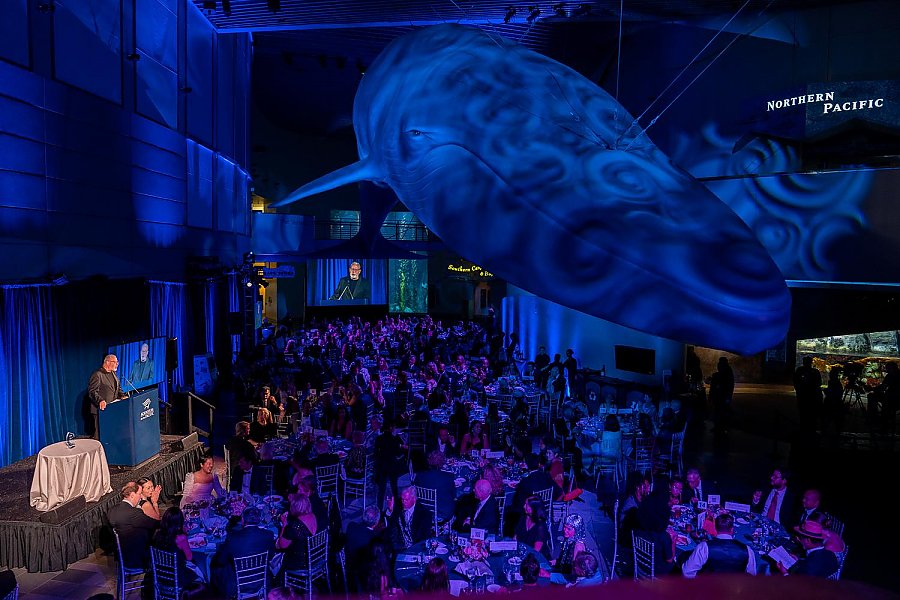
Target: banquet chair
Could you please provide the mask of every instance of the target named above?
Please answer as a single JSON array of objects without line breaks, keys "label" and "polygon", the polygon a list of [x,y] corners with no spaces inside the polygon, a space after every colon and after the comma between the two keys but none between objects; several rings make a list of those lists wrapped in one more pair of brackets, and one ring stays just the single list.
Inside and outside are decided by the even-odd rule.
[{"label": "banquet chair", "polygon": [[639,580],[648,579],[652,580],[656,578],[654,571],[654,561],[655,543],[648,540],[632,532],[632,538],[634,553],[634,579]]},{"label": "banquet chair", "polygon": [[672,434],[670,446],[667,452],[662,452],[656,456],[656,465],[654,469],[657,472],[664,471],[668,473],[670,477],[676,475],[682,475],[683,469],[683,450],[685,430]]},{"label": "banquet chair", "polygon": [[[116,544],[117,570],[117,580],[116,584],[117,592],[116,597],[121,600],[125,598],[128,592],[140,590],[144,587],[144,570],[141,568],[135,569],[125,567],[123,561],[120,538],[117,530],[113,527],[113,532]],[[135,577],[139,577],[139,579],[131,579]]]},{"label": "banquet chair", "polygon": [[253,467],[261,472],[267,495],[271,495],[275,492],[273,490],[274,470],[274,465],[258,465]]},{"label": "banquet chair", "polygon": [[1,599],[0,600],[18,600],[19,594],[19,584],[17,583],[14,588]]},{"label": "banquet chair", "polygon": [[633,442],[633,453],[625,460],[628,464],[628,471],[636,471],[644,475],[652,471],[653,467],[654,455],[656,438],[653,436],[636,436]]},{"label": "banquet chair", "polygon": [[608,580],[610,580],[616,576],[619,545],[619,536],[620,502],[619,498],[616,498],[613,510],[613,553],[612,560],[609,564],[611,565],[609,569]]},{"label": "banquet chair", "polygon": [[595,484],[595,489],[599,490],[601,477],[605,474],[612,475],[616,488],[617,493],[620,489],[620,476],[622,469],[622,440],[621,436],[614,437],[603,435],[600,441],[600,453],[594,458],[594,469],[596,477]]},{"label": "banquet chair", "polygon": [[437,505],[437,490],[433,488],[424,487],[416,485],[415,487],[417,496],[417,501],[421,502],[422,506],[431,511],[433,516],[433,527],[434,535],[437,536],[439,532]]},{"label": "banquet chair", "polygon": [[336,498],[338,491],[338,481],[340,464],[335,464],[326,466],[317,466],[315,470],[317,489],[320,496],[327,494],[334,493]]},{"label": "banquet chair", "polygon": [[291,432],[291,428],[292,424],[291,419],[291,415],[275,415],[274,419],[276,426],[277,434],[279,438],[285,438],[289,436]]},{"label": "banquet chair", "polygon": [[151,564],[153,575],[155,600],[181,600],[182,590],[178,577],[177,556],[175,552],[168,552],[151,546]]},{"label": "banquet chair", "polygon": [[330,595],[331,585],[328,564],[328,551],[329,533],[326,528],[307,539],[307,564],[305,568],[284,572],[284,584],[292,588],[297,588],[306,593],[309,600],[313,597],[313,585],[319,578],[324,578]]},{"label": "banquet chair", "polygon": [[416,421],[410,421],[407,427],[407,443],[410,452],[418,450],[424,453],[426,449],[426,434],[428,422],[420,420]]},{"label": "banquet chair", "polygon": [[498,406],[499,410],[508,414],[511,410],[513,405],[513,397],[511,393],[509,394],[497,394],[496,399]]},{"label": "banquet chair", "polygon": [[365,460],[365,466],[362,478],[355,478],[344,475],[343,507],[347,508],[347,495],[350,494],[355,497],[362,497],[363,501],[361,505],[366,506],[367,490],[368,483],[371,478],[372,473],[373,461],[368,453]]},{"label": "banquet chair", "polygon": [[551,427],[555,416],[559,414],[560,397],[561,393],[557,392],[553,392],[555,393],[542,395],[542,399],[538,411],[538,422],[546,425],[548,431]]},{"label": "banquet chair", "polygon": [[540,393],[526,395],[525,399],[528,409],[529,422],[535,425],[539,423],[540,419],[540,415],[539,411],[542,400],[543,392],[538,392]]},{"label": "banquet chair", "polygon": [[230,491],[231,466],[230,453],[227,444],[224,444],[223,447],[225,466],[225,470],[223,476],[224,484],[223,484],[226,491]]},{"label": "banquet chair", "polygon": [[504,521],[506,498],[505,493],[504,495],[494,496],[498,506],[499,516],[499,531],[497,532],[499,536],[503,536],[504,526]]},{"label": "banquet chair", "polygon": [[831,513],[826,513],[825,516],[828,523],[827,527],[829,529],[840,537],[843,537],[844,529],[844,522],[830,514]]},{"label": "banquet chair", "polygon": [[837,570],[833,573],[826,578],[830,580],[836,581],[840,580],[842,571],[844,564],[845,560],[849,550],[849,546],[845,545],[844,551],[835,554],[838,559],[839,566]]},{"label": "banquet chair", "polygon": [[550,533],[549,537],[551,549],[552,550],[555,544],[554,541],[554,536],[552,531],[553,499],[553,487],[535,491],[534,495],[541,499],[545,513],[548,516]]},{"label": "banquet chair", "polygon": [[268,551],[261,553],[234,558],[237,587],[237,600],[246,600],[266,597],[268,578]]}]

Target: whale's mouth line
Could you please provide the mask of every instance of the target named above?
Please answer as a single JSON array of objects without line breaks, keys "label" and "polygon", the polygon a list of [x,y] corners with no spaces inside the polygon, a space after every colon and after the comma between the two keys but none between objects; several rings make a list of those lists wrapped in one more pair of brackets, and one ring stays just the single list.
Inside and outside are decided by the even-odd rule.
[{"label": "whale's mouth line", "polygon": [[[681,292],[689,295],[697,300],[700,305],[713,304],[748,314],[776,314],[781,312],[777,309],[763,309],[755,308],[749,309],[745,306],[739,306],[729,303],[717,301],[713,302],[701,292],[683,288]],[[457,148],[465,152],[474,158],[509,189],[513,188],[506,179],[484,159],[461,143],[456,141],[437,143],[425,153],[425,157],[438,149],[451,148]],[[569,235],[575,237],[605,253],[610,254],[609,250],[599,245],[579,232],[570,230],[566,224],[562,222],[552,214],[542,209],[540,205],[520,195],[517,195],[534,210],[564,230],[569,231]],[[664,283],[668,283],[672,274],[660,273],[652,269],[652,265],[643,266],[629,259],[618,255],[614,255],[616,260],[629,264],[635,269],[645,272]]]}]

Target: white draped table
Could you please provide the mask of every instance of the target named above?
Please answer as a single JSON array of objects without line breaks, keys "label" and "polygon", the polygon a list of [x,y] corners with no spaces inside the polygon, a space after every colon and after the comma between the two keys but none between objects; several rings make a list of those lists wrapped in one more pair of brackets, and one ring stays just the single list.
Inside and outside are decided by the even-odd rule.
[{"label": "white draped table", "polygon": [[86,502],[98,501],[107,493],[111,492],[109,468],[104,450],[100,442],[92,439],[75,439],[73,448],[69,448],[66,442],[60,442],[45,447],[38,454],[30,494],[30,505],[39,511],[47,512],[74,498],[84,494]]}]

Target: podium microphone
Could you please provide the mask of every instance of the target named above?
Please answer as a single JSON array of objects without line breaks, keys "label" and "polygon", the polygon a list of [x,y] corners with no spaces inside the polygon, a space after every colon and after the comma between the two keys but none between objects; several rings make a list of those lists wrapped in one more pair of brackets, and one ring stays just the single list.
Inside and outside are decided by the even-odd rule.
[{"label": "podium microphone", "polygon": [[[343,295],[349,291],[349,285],[347,285],[342,291],[340,295],[338,296],[337,300],[341,300],[343,299]],[[352,298],[352,292],[351,294],[351,300]]]},{"label": "podium microphone", "polygon": [[131,390],[127,391],[123,390],[123,393],[125,393],[125,398],[130,397],[130,393],[133,391],[136,391],[136,387],[127,375],[124,379],[124,380],[131,388]]}]

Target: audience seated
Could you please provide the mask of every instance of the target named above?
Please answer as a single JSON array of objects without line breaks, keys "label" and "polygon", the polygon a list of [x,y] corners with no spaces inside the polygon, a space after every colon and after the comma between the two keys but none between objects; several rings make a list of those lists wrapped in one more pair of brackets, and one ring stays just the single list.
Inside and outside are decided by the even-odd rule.
[{"label": "audience seated", "polygon": [[417,503],[417,496],[415,487],[410,486],[403,489],[400,494],[400,503],[398,507],[392,497],[388,504],[388,514],[389,518],[388,535],[394,551],[399,552],[418,542],[425,540],[432,535],[434,517],[430,511]]},{"label": "audience seated", "polygon": [[495,534],[499,534],[500,518],[498,505],[492,494],[491,484],[487,481],[482,479],[476,482],[472,494],[472,500],[468,501],[461,500],[454,527],[462,533],[469,533],[472,528],[479,528]]},{"label": "audience seated", "polygon": [[150,555],[148,551],[151,536],[159,526],[160,522],[146,515],[137,505],[140,500],[140,488],[136,482],[128,482],[121,490],[122,498],[121,502],[109,510],[107,516],[110,524],[118,533],[120,541],[124,566],[130,569],[142,569]]},{"label": "audience seated", "polygon": [[229,531],[224,542],[218,549],[212,560],[212,578],[217,589],[229,598],[236,596],[237,590],[237,585],[234,559],[267,552],[270,560],[275,555],[275,539],[273,533],[261,526],[262,517],[261,510],[252,505],[244,509],[241,519],[241,526]]},{"label": "audience seated", "polygon": [[803,575],[826,578],[836,572],[839,566],[838,559],[834,553],[825,549],[824,544],[825,537],[824,528],[820,523],[812,519],[808,519],[804,523],[793,528],[795,532],[795,538],[802,548],[805,554],[803,558],[798,558],[797,562],[788,570],[781,562],[776,563],[777,569],[784,574]]},{"label": "audience seated", "polygon": [[193,562],[193,553],[188,542],[184,527],[185,523],[184,513],[177,507],[171,507],[163,514],[159,528],[155,533],[151,543],[154,548],[175,553],[177,565],[179,582],[183,589],[193,592],[200,591],[203,587],[203,574]]},{"label": "audience seated", "polygon": [[523,516],[516,527],[514,538],[518,541],[532,547],[543,555],[549,561],[550,557],[550,541],[546,515],[543,503],[540,498],[532,496],[525,500],[523,507]]},{"label": "audience seated", "polygon": [[435,557],[426,565],[422,580],[421,591],[428,593],[439,593],[448,594],[450,590],[449,581],[449,574],[447,564],[439,557]]},{"label": "audience seated", "polygon": [[213,473],[213,457],[208,454],[201,458],[200,468],[196,471],[185,475],[184,488],[180,506],[182,509],[187,504],[205,501],[210,503],[214,492],[216,497],[221,497],[225,495],[225,491],[218,479],[218,474]]},{"label": "audience seated", "polygon": [[159,499],[161,492],[161,485],[154,485],[153,481],[147,478],[140,478],[136,483],[141,487],[141,498],[138,505],[145,514],[156,520],[161,520],[161,514],[159,504]]},{"label": "audience seated", "polygon": [[249,440],[257,444],[261,444],[273,438],[277,437],[277,428],[271,411],[266,408],[259,408],[257,412],[256,420],[250,425]]},{"label": "audience seated", "polygon": [[433,450],[428,455],[428,469],[416,474],[415,485],[436,490],[437,494],[437,503],[438,521],[447,522],[454,514],[454,504],[456,497],[456,488],[453,474],[441,470],[445,463],[445,455],[438,450]]},{"label": "audience seated", "polygon": [[715,517],[715,526],[716,534],[714,538],[700,541],[697,546],[685,562],[682,568],[683,575],[688,578],[693,578],[699,573],[746,573],[750,575],[757,575],[756,556],[753,550],[733,537],[734,516],[729,513],[721,513]]}]

